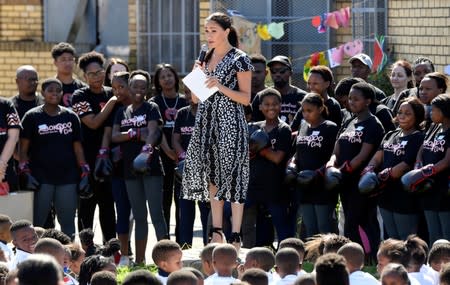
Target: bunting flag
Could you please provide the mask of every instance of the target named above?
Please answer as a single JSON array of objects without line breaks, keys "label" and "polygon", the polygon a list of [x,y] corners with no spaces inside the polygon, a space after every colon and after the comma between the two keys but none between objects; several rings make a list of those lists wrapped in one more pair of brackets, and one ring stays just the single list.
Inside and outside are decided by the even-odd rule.
[{"label": "bunting flag", "polygon": [[310,70],[313,66],[322,65],[328,65],[328,62],[326,58],[325,53],[324,51],[320,52],[317,52],[310,55],[310,57],[306,62],[304,66],[303,75],[305,82],[307,82],[309,76]]},{"label": "bunting flag", "polygon": [[256,28],[257,33],[259,37],[263,40],[268,41],[266,40],[271,40],[272,37],[271,36],[268,31],[268,25],[266,24],[258,24]]},{"label": "bunting flag", "polygon": [[350,12],[350,7],[346,7],[340,9],[340,10],[328,13],[324,13],[320,15],[313,17],[311,23],[313,27],[317,28],[318,33],[325,33],[328,26],[334,29],[337,29],[341,27],[349,27],[351,13]]},{"label": "bunting flag", "polygon": [[387,55],[384,53],[383,48],[385,37],[382,35],[377,35],[376,37],[375,35],[374,50],[373,64],[372,71],[375,72],[380,73],[386,64],[388,60]]}]

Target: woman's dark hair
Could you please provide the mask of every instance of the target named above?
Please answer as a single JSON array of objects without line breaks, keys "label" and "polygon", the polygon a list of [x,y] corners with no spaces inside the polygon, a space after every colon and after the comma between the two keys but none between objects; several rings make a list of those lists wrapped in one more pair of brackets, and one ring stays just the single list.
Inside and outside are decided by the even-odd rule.
[{"label": "woman's dark hair", "polygon": [[431,101],[431,105],[436,107],[440,109],[442,113],[446,118],[450,118],[450,95],[446,94],[441,94],[437,96]]},{"label": "woman's dark hair", "polygon": [[329,112],[327,107],[324,103],[322,96],[316,93],[308,93],[303,99],[301,103],[307,103],[315,106],[319,108],[323,107],[324,108],[321,114],[322,116],[322,117],[326,118],[327,117]]},{"label": "woman's dark hair", "polygon": [[113,75],[112,81],[114,81],[116,79],[120,79],[127,83],[127,85],[130,77],[130,73],[126,71],[120,71],[122,72],[117,72],[114,74]]},{"label": "woman's dark hair", "polygon": [[90,282],[92,275],[96,272],[103,270],[107,266],[112,263],[112,259],[99,255],[93,255],[84,259],[82,263],[81,262],[79,277],[79,284],[82,285],[86,285]]},{"label": "woman's dark hair", "polygon": [[325,82],[329,82],[330,83],[327,89],[327,93],[330,94],[334,93],[333,92],[333,90],[334,78],[331,69],[326,66],[322,65],[311,67],[310,74],[313,73],[320,75]]},{"label": "woman's dark hair", "polygon": [[335,89],[335,96],[338,97],[348,96],[352,86],[357,83],[364,82],[366,82],[362,79],[357,77],[348,77],[339,81]]},{"label": "woman's dark hair", "polygon": [[78,66],[79,64],[79,68],[85,72],[88,65],[92,63],[97,63],[102,67],[104,66],[105,60],[104,55],[95,51],[91,51],[80,56]]},{"label": "woman's dark hair", "polygon": [[119,58],[111,58],[105,70],[105,78],[104,85],[110,87],[112,82],[111,81],[109,77],[113,65],[118,64],[123,65],[128,73],[130,70],[128,64],[123,60]]},{"label": "woman's dark hair", "polygon": [[424,76],[424,80],[426,78],[430,78],[435,80],[436,81],[437,87],[443,89],[441,93],[445,93],[448,87],[449,83],[448,79],[446,75],[440,72],[431,72],[433,73],[429,73]]},{"label": "woman's dark hair", "polygon": [[406,74],[406,75],[409,79],[407,83],[407,88],[413,88],[414,86],[414,84],[412,78],[413,70],[411,65],[408,61],[404,60],[398,60],[392,64],[391,69],[393,69],[397,66],[399,66],[403,68]]},{"label": "woman's dark hair", "polygon": [[351,89],[359,90],[364,98],[366,99],[370,99],[373,103],[375,100],[375,92],[373,87],[369,84],[365,82],[360,82],[353,85],[352,85]]},{"label": "woman's dark hair", "polygon": [[224,30],[231,27],[232,25],[232,21],[231,17],[224,13],[220,12],[216,12],[211,14],[205,19],[205,22],[212,21],[213,21],[220,25],[223,29]]},{"label": "woman's dark hair", "polygon": [[157,93],[161,95],[162,89],[161,85],[159,81],[160,74],[163,69],[167,69],[171,71],[173,74],[175,78],[175,88],[177,93],[179,90],[179,82],[180,80],[177,72],[174,67],[170,64],[164,63],[159,63],[161,64],[157,64],[155,68],[154,81],[154,87]]},{"label": "woman's dark hair", "polygon": [[[230,29],[228,36],[228,42],[234,47],[238,47],[239,43],[239,38],[236,30],[232,25],[232,21],[231,17],[224,13],[220,12],[215,12],[208,16],[205,20],[205,22],[213,21],[217,23],[218,25],[222,27],[223,30]],[[211,49],[207,54],[205,58],[205,62],[208,62],[211,57],[213,53],[214,49]]]},{"label": "woman's dark hair", "polygon": [[230,27],[230,31],[228,35],[228,41],[230,44],[232,46],[236,48],[240,47],[239,46],[239,37],[236,29],[232,26]]},{"label": "woman's dark hair", "polygon": [[[411,106],[412,109],[415,116],[415,123],[414,125],[417,130],[419,130],[423,129],[423,123],[425,119],[425,110],[424,106],[420,100],[418,98],[414,97],[408,97],[401,101],[399,106],[400,106],[405,103]],[[397,121],[397,117],[395,117],[393,121]]]},{"label": "woman's dark hair", "polygon": [[413,68],[416,69],[414,68],[418,65],[424,64],[428,64],[431,68],[431,72],[434,72],[435,70],[435,68],[433,62],[432,63],[431,59],[424,57],[418,57],[413,63]]}]

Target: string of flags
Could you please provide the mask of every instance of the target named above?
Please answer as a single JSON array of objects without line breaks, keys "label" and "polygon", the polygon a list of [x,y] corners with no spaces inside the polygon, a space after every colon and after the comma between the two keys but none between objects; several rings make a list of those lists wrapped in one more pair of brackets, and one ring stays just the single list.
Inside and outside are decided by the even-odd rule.
[{"label": "string of flags", "polygon": [[[261,44],[261,40],[266,41],[274,39],[277,40],[282,38],[285,34],[285,24],[307,20],[311,20],[311,25],[320,33],[324,33],[328,27],[335,29],[349,26],[351,14],[350,7],[346,7],[335,11],[312,17],[304,17],[292,20],[277,23],[273,22],[268,24],[257,24],[249,21],[241,14],[237,11],[233,10],[227,10],[228,14],[232,17],[234,25],[237,28],[239,36],[240,48],[250,54],[260,52]],[[351,57],[364,51],[364,45],[362,39],[356,39],[324,51],[320,51],[304,57],[293,59],[293,61],[307,58],[306,62],[303,69],[303,75],[306,81],[311,67],[318,65],[326,65],[332,68],[339,66],[344,62],[344,57]],[[385,35],[375,36],[374,45],[373,71],[380,73],[387,61],[387,56],[383,50]]]}]

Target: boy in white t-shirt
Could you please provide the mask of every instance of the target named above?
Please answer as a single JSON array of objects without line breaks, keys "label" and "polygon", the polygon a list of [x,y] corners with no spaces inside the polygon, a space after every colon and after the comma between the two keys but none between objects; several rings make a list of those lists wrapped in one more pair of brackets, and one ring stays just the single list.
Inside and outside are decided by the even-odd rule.
[{"label": "boy in white t-shirt", "polygon": [[365,257],[364,251],[361,245],[355,242],[351,242],[344,245],[339,249],[337,253],[345,258],[346,262],[346,266],[349,273],[349,277],[350,285],[378,285],[379,281],[369,274],[361,270],[364,265],[364,261]]},{"label": "boy in white t-shirt", "polygon": [[10,230],[10,225],[11,227],[12,222],[9,216],[2,214],[0,214],[0,261],[6,262],[6,263],[10,262],[14,254],[10,246],[11,244],[12,238]]},{"label": "boy in white t-shirt", "polygon": [[154,245],[152,252],[152,258],[158,269],[156,276],[162,283],[164,285],[166,285],[169,274],[182,268],[182,251],[180,247],[176,242],[169,240],[160,240]]},{"label": "boy in white t-shirt", "polygon": [[238,263],[237,259],[238,255],[235,247],[230,244],[219,244],[214,248],[212,256],[212,260],[215,273],[204,280],[204,285],[228,285],[235,282],[239,282],[241,280],[232,277],[233,270],[237,267]]}]

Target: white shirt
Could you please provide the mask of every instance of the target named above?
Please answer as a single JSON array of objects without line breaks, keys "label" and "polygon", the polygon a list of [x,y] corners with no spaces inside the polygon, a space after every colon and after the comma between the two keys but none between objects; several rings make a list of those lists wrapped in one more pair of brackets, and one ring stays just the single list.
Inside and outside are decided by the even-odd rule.
[{"label": "white shirt", "polygon": [[349,276],[349,279],[350,285],[379,285],[380,283],[377,279],[370,274],[362,271],[354,271],[356,272],[352,272]]},{"label": "white shirt", "polygon": [[298,277],[297,275],[291,274],[292,275],[287,275],[283,278],[277,280],[270,284],[273,285],[291,285],[295,282]]},{"label": "white shirt", "polygon": [[163,285],[166,285],[168,277],[162,276],[157,273],[155,274],[158,280],[160,280]]},{"label": "white shirt", "polygon": [[0,250],[2,250],[3,251],[6,258],[7,262],[11,262],[14,256],[14,253],[9,245],[4,243],[1,240],[0,242]]},{"label": "white shirt", "polygon": [[64,273],[64,280],[63,278],[65,285],[77,285],[80,283],[77,280],[68,274],[66,273]]},{"label": "white shirt", "polygon": [[235,278],[231,276],[227,277],[223,276],[218,276],[217,272],[204,280],[204,285],[230,285],[231,283],[240,282],[240,280]]},{"label": "white shirt", "polygon": [[411,272],[407,274],[410,278],[412,277],[416,279],[420,284],[421,285],[434,285],[434,283],[433,279],[429,276],[420,272]]},{"label": "white shirt", "polygon": [[412,275],[410,274],[412,273],[408,273],[408,277],[410,281],[410,285],[423,285]]},{"label": "white shirt", "polygon": [[426,275],[427,275],[433,279],[433,284],[435,285],[439,285],[439,272],[436,271],[431,267],[425,264],[421,266],[420,271],[420,272],[425,274]]},{"label": "white shirt", "polygon": [[11,261],[9,265],[9,267],[10,271],[16,269],[18,264],[26,260],[31,254],[31,253],[26,252],[19,249],[16,249],[16,254]]}]

